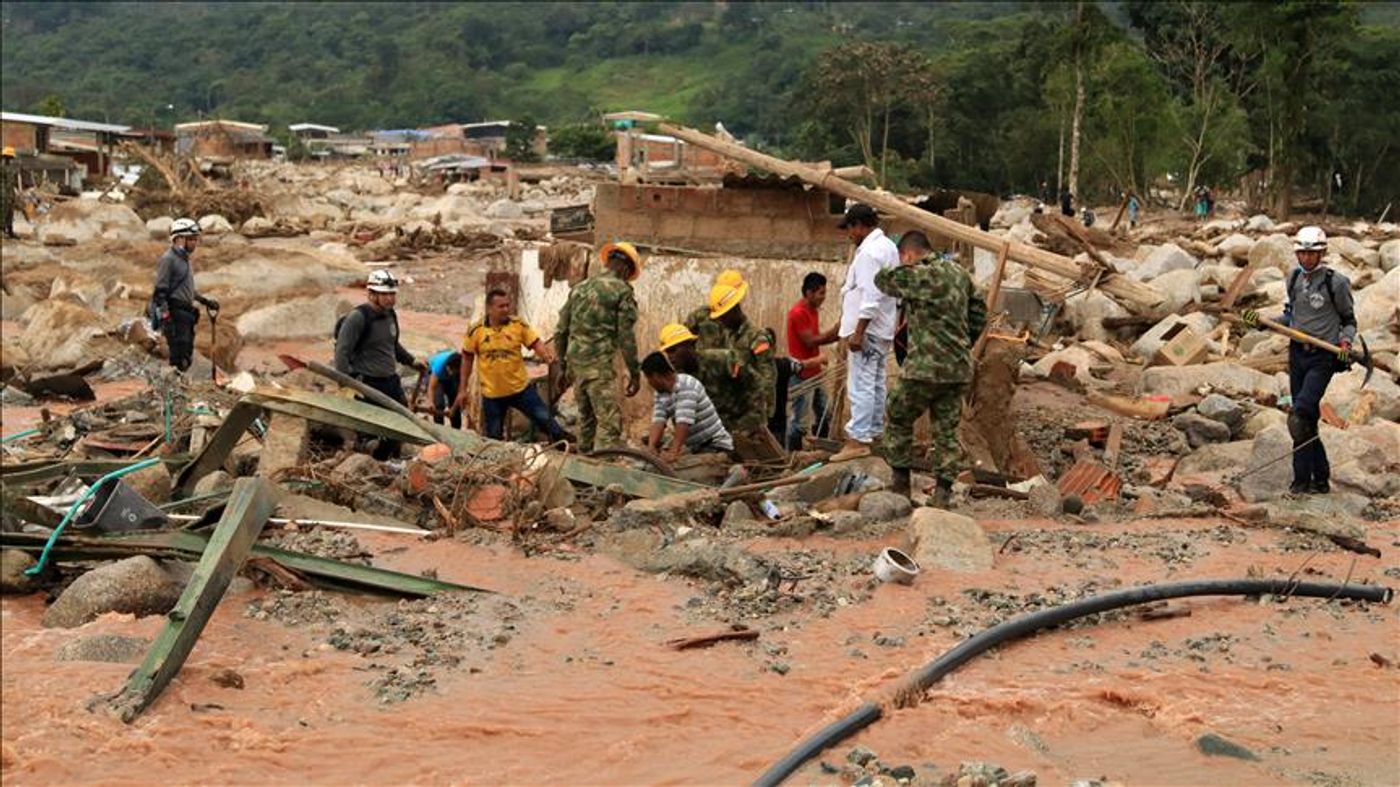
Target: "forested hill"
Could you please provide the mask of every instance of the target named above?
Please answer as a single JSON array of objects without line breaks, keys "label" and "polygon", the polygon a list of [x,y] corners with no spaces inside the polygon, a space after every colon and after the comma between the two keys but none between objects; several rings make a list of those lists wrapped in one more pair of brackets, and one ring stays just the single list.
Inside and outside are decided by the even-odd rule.
[{"label": "forested hill", "polygon": [[[732,132],[787,155],[873,165],[891,185],[951,185],[1005,191],[1065,180],[1087,195],[1143,188],[1166,177],[1221,185],[1265,166],[1310,195],[1341,179],[1332,206],[1366,211],[1396,194],[1382,173],[1400,171],[1400,146],[1392,141],[1400,115],[1400,4],[1306,2],[1202,3],[1161,0],[1057,3],[288,3],[5,3],[0,9],[3,108],[162,127],[204,115],[272,123],[274,130],[302,120],[368,130],[509,117],[561,127],[595,121],[600,110],[645,109],[704,126],[721,119]],[[1080,128],[1080,156],[1072,156],[1074,127]]]}]

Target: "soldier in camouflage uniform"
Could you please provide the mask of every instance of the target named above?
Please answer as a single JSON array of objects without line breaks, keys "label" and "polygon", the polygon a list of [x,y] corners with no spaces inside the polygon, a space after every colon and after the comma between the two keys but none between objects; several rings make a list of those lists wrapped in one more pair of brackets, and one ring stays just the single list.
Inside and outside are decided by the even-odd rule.
[{"label": "soldier in camouflage uniform", "polygon": [[606,268],[603,273],[589,278],[572,289],[561,312],[555,334],[557,352],[566,361],[569,378],[575,385],[580,417],[579,448],[584,453],[621,444],[623,435],[620,403],[616,395],[614,360],[617,353],[621,352],[628,371],[627,397],[635,396],[641,383],[634,332],[638,309],[631,283],[641,273],[641,257],[631,243],[609,243],[599,252]]},{"label": "soldier in camouflage uniform", "polygon": [[774,339],[771,330],[756,328],[745,316],[740,305],[749,288],[740,279],[740,287],[721,282],[712,287],[709,308],[699,330],[685,326],[699,335],[697,339],[679,342],[665,350],[675,368],[699,379],[706,389],[724,425],[732,434],[749,433],[764,429],[773,410],[775,397]]},{"label": "soldier in camouflage uniform", "polygon": [[906,309],[909,338],[908,355],[899,379],[888,396],[888,423],[883,442],[886,460],[894,471],[893,492],[910,494],[914,425],[919,415],[928,410],[933,438],[931,465],[937,484],[933,505],[947,506],[959,458],[957,431],[960,418],[962,397],[973,376],[971,348],[986,324],[986,305],[966,272],[956,263],[932,257],[929,241],[922,232],[907,232],[899,243],[901,266],[877,272],[873,283],[885,294],[899,298]]},{"label": "soldier in camouflage uniform", "polygon": [[17,237],[13,229],[13,217],[17,202],[18,186],[18,170],[16,165],[14,148],[6,146],[3,151],[3,165],[0,165],[0,215],[3,219],[3,232],[6,237],[13,238]]},{"label": "soldier in camouflage uniform", "polygon": [[[711,317],[711,307],[707,304],[697,308],[686,317],[682,324],[698,337],[696,350],[723,350],[728,348],[729,342],[724,328],[719,321]],[[728,269],[719,273],[715,280],[715,285],[726,285],[737,288],[747,287],[742,275],[738,270]]]}]

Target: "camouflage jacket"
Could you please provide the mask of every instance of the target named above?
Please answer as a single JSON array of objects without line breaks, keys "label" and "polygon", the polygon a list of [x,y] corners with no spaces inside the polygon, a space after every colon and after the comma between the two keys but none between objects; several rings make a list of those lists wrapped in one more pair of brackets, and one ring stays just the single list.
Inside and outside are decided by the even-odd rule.
[{"label": "camouflage jacket", "polygon": [[700,368],[698,375],[725,426],[732,431],[744,431],[765,426],[773,411],[776,393],[776,372],[773,362],[775,340],[770,330],[757,328],[746,320],[737,330],[729,331],[715,323],[720,329],[721,347],[698,349]]},{"label": "camouflage jacket", "polygon": [[11,205],[16,203],[15,199],[18,187],[18,168],[7,161],[0,168],[0,203]]},{"label": "camouflage jacket", "polygon": [[705,350],[725,349],[728,345],[728,339],[725,329],[720,323],[709,316],[711,310],[705,305],[695,310],[685,318],[683,324],[698,337],[696,350]]},{"label": "camouflage jacket", "polygon": [[572,289],[561,311],[555,333],[555,342],[558,353],[567,363],[573,376],[578,379],[581,374],[591,373],[611,374],[614,355],[621,351],[629,373],[634,377],[639,373],[635,333],[638,309],[632,286],[609,271],[584,280]]},{"label": "camouflage jacket", "polygon": [[874,284],[885,294],[899,298],[905,310],[908,328],[908,355],[901,372],[901,377],[932,382],[971,382],[973,373],[970,349],[985,327],[987,316],[985,303],[966,272],[955,263],[929,258],[914,266],[903,265],[876,273]]}]

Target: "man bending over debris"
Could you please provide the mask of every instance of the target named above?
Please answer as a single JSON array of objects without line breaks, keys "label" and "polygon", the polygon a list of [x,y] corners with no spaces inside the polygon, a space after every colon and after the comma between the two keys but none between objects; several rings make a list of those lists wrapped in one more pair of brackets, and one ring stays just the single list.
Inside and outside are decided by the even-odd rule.
[{"label": "man bending over debris", "polygon": [[[731,452],[734,448],[732,437],[724,427],[703,385],[691,375],[676,372],[662,352],[653,352],[642,361],[641,369],[650,387],[655,391],[652,420],[647,447],[669,462],[676,460],[685,449],[693,453],[716,452]],[[674,423],[674,434],[667,448],[663,452],[661,445],[668,421]]]},{"label": "man bending over debris", "polygon": [[889,422],[884,444],[886,459],[894,471],[892,491],[905,495],[910,494],[914,423],[922,412],[929,411],[932,436],[931,466],[937,481],[933,504],[939,508],[948,505],[960,450],[957,435],[963,394],[973,375],[970,349],[986,324],[986,305],[962,266],[934,255],[926,235],[915,230],[902,236],[899,247],[901,266],[876,273],[874,283],[883,293],[902,299],[908,317],[909,353],[901,375],[889,397]]},{"label": "man bending over debris", "polygon": [[167,340],[170,364],[181,372],[187,371],[192,362],[196,325],[200,315],[194,305],[197,301],[216,313],[220,307],[216,300],[202,296],[196,291],[190,259],[199,242],[201,231],[197,222],[188,218],[179,218],[172,223],[170,233],[171,247],[158,259],[152,303],[159,325]]},{"label": "man bending over debris", "polygon": [[458,403],[458,395],[460,388],[461,352],[449,349],[441,351],[431,356],[428,362],[430,375],[428,385],[427,396],[434,423],[442,424],[445,416],[455,430],[462,427],[462,410]]},{"label": "man bending over debris", "polygon": [[[1295,238],[1294,248],[1299,267],[1293,270],[1287,282],[1285,310],[1279,322],[1339,347],[1338,357],[1325,350],[1293,340],[1289,346],[1289,370],[1292,410],[1287,422],[1293,444],[1292,462],[1293,478],[1289,491],[1295,494],[1327,494],[1330,490],[1330,465],[1319,431],[1321,401],[1334,373],[1350,364],[1350,351],[1357,332],[1350,280],[1321,263],[1327,244],[1325,232],[1317,225],[1300,228]],[[1242,315],[1245,323],[1252,328],[1260,327],[1258,312],[1249,310]]]},{"label": "man bending over debris", "polygon": [[493,289],[486,296],[486,319],[469,328],[464,338],[460,360],[460,388],[456,396],[455,408],[460,411],[467,406],[467,384],[475,362],[479,371],[482,396],[483,434],[490,439],[503,439],[505,418],[511,409],[521,412],[553,441],[565,439],[566,435],[529,379],[521,347],[527,347],[546,363],[554,361],[553,354],[534,330],[512,312],[511,298],[505,290]]},{"label": "man bending over debris", "polygon": [[569,377],[575,385],[580,417],[579,450],[585,453],[618,445],[622,440],[622,419],[613,366],[617,353],[621,352],[629,374],[625,395],[634,396],[641,386],[634,333],[638,310],[631,282],[640,275],[643,262],[632,243],[607,243],[599,252],[606,271],[587,279],[571,290],[560,314],[555,336],[556,348],[566,362]]},{"label": "man bending over debris", "polygon": [[[400,344],[400,334],[395,309],[398,281],[388,270],[378,269],[370,273],[367,284],[366,303],[356,307],[342,318],[336,331],[335,366],[338,371],[351,376],[400,403],[408,404],[397,369],[398,362],[422,370],[425,366]],[[382,440],[374,455],[381,460],[398,454],[398,443]]]}]

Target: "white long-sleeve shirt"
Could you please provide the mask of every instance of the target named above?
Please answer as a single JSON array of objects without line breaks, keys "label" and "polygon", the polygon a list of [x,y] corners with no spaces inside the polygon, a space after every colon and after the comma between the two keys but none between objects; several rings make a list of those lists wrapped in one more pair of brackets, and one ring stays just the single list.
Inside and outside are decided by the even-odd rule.
[{"label": "white long-sleeve shirt", "polygon": [[874,284],[875,275],[880,271],[900,264],[897,246],[878,228],[874,228],[861,242],[848,269],[845,282],[842,287],[842,311],[839,335],[843,339],[853,335],[860,319],[868,319],[867,336],[883,340],[892,340],[895,334],[898,303],[897,299],[882,292]]}]

